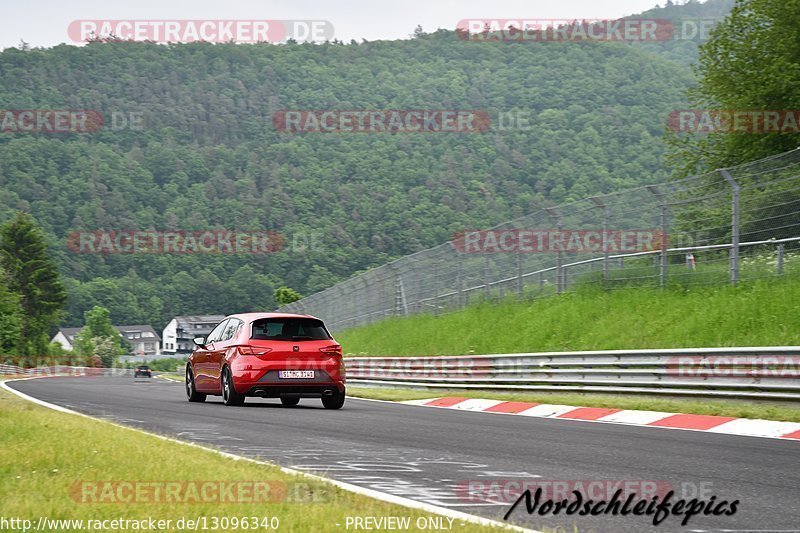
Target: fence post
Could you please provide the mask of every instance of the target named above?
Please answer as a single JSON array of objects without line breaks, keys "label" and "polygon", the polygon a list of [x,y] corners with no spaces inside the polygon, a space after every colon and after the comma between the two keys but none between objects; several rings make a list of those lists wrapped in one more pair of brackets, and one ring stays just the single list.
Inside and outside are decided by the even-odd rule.
[{"label": "fence post", "polygon": [[518,300],[521,301],[523,300],[523,272],[522,255],[519,249],[517,251],[516,264],[517,262],[517,286]]},{"label": "fence post", "polygon": [[[560,247],[557,253],[557,265],[556,286],[557,294],[561,294],[564,288],[563,285],[564,278],[563,273],[564,270],[563,265],[563,251]],[[549,207],[544,209],[551,218],[554,221],[559,232],[562,230],[562,219],[560,213],[556,207]]]},{"label": "fence post", "polygon": [[405,293],[402,278],[398,276],[397,278],[396,297],[396,313],[399,317],[399,315],[406,316],[408,315],[408,311],[406,303]]},{"label": "fence post", "polygon": [[607,240],[610,212],[606,203],[599,197],[591,197],[590,200],[596,205],[594,206],[603,210],[602,233],[603,261],[603,278],[604,284],[609,280],[609,244]]},{"label": "fence post", "polygon": [[463,266],[462,261],[461,254],[457,254],[457,309],[463,308],[463,293],[462,274]]},{"label": "fence post", "polygon": [[488,254],[484,250],[484,292],[485,298],[488,302],[490,295],[490,275],[489,258]]},{"label": "fence post", "polygon": [[783,274],[784,264],[784,245],[780,243],[777,247],[777,271],[778,275]]},{"label": "fence post", "polygon": [[667,249],[668,251],[668,204],[665,196],[656,185],[650,185],[645,188],[659,199],[660,207],[661,245],[659,281],[662,288],[666,285],[668,262]]},{"label": "fence post", "polygon": [[731,224],[732,228],[732,245],[730,255],[730,278],[733,285],[737,284],[739,279],[739,252],[740,222],[739,218],[740,212],[740,186],[727,169],[719,169],[720,173],[732,187],[732,206],[731,208],[732,220]]},{"label": "fence post", "polygon": [[434,264],[434,316],[438,316],[439,312],[439,269],[440,259],[435,259]]}]

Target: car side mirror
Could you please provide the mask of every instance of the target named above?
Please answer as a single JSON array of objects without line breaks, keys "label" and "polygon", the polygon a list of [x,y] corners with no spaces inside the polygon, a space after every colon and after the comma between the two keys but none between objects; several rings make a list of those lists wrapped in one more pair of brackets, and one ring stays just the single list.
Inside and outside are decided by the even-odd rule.
[{"label": "car side mirror", "polygon": [[206,337],[201,336],[199,337],[195,337],[193,340],[194,344],[195,344],[200,347],[205,347],[206,343]]}]

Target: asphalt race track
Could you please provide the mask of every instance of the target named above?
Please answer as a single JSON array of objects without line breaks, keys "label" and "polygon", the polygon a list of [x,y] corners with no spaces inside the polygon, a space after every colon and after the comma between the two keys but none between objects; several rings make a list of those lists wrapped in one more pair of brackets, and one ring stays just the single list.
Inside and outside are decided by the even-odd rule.
[{"label": "asphalt race track", "polygon": [[117,377],[64,377],[12,382],[9,386],[28,395],[87,414],[181,439],[276,463],[423,502],[502,520],[511,502],[474,502],[456,489],[469,480],[585,481],[598,480],[624,481],[651,480],[674,488],[679,496],[739,500],[738,512],[732,516],[694,516],[686,527],[680,526],[681,518],[670,516],[656,528],[648,516],[528,516],[522,503],[512,516],[512,521],[534,529],[538,527],[577,526],[579,532],[704,531],[800,531],[800,442],[708,433],[456,411],[361,400],[349,398],[341,411],[324,410],[319,399],[304,399],[294,408],[281,407],[279,401],[249,398],[243,407],[225,407],[216,396],[201,404],[187,402],[182,384],[161,379],[139,380]]}]

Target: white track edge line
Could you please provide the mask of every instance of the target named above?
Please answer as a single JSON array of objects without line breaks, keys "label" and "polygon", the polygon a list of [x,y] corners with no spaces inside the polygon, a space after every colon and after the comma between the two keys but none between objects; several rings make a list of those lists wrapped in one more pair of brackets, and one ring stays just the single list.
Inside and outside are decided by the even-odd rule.
[{"label": "white track edge line", "polygon": [[18,378],[0,381],[0,388],[38,405],[63,413],[75,415],[158,438],[162,440],[204,450],[229,459],[279,468],[282,472],[293,475],[318,480],[338,487],[349,492],[405,507],[424,511],[480,525],[508,530],[530,533],[543,533],[539,531],[494,521],[490,519],[390,494],[325,477],[278,465],[271,462],[263,461],[210,448],[191,442],[175,439],[167,436],[149,432],[142,429],[124,425],[106,419],[98,418],[36,398],[11,388],[6,384],[11,382],[38,379],[44,376]]}]

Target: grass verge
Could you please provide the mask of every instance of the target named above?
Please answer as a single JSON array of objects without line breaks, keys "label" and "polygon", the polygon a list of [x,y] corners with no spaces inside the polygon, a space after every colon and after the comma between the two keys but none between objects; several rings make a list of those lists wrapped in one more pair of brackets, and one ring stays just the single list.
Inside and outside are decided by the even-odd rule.
[{"label": "grass verge", "polygon": [[348,355],[389,356],[457,355],[559,351],[703,347],[800,345],[800,273],[781,278],[752,281],[736,287],[727,285],[664,289],[642,288],[603,291],[594,287],[584,287],[557,297],[521,302],[508,299],[498,302],[484,302],[440,316],[422,315],[387,319],[373,324],[335,333]]},{"label": "grass verge", "polygon": [[[63,520],[139,520],[151,518],[172,521],[173,527],[155,529],[159,531],[174,531],[178,519],[206,517],[208,531],[241,530],[245,527],[211,527],[213,518],[254,517],[278,517],[281,531],[343,531],[347,516],[410,517],[412,526],[419,517],[431,516],[426,513],[357,495],[318,481],[281,472],[278,467],[233,460],[202,449],[192,448],[113,425],[47,409],[0,390],[0,499],[3,516],[33,520],[35,526],[39,516]],[[236,502],[218,501],[189,490],[206,482],[218,483],[240,480],[245,488],[256,482],[269,482],[269,502],[254,496],[235,496]],[[122,482],[161,484],[174,481],[184,483],[184,488],[169,501],[164,492],[159,500],[153,487],[133,503],[123,501],[132,494]],[[491,529],[455,519],[452,524],[455,531],[485,531]],[[73,527],[49,526],[49,530],[79,530]]]},{"label": "grass verge", "polygon": [[755,404],[746,400],[723,400],[656,398],[640,395],[585,394],[573,393],[508,393],[489,391],[388,389],[348,386],[347,392],[349,396],[395,401],[401,401],[450,396],[567,405],[583,407],[598,407],[723,416],[795,422],[800,422],[800,406],[777,403],[761,403]]}]

